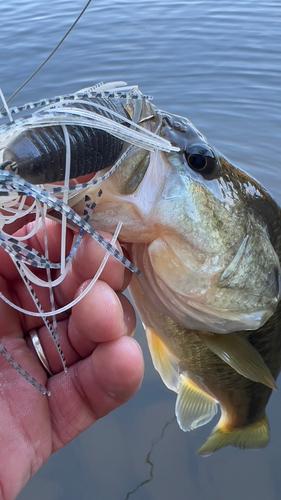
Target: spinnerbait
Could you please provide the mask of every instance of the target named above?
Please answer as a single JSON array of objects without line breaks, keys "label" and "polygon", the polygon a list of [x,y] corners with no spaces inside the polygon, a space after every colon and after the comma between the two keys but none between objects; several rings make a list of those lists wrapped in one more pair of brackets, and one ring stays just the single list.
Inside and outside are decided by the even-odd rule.
[{"label": "spinnerbait", "polygon": [[[131,271],[140,274],[138,270],[109,243],[93,230],[87,222],[93,212],[95,205],[87,194],[88,189],[110,176],[113,171],[120,167],[133,148],[151,151],[158,149],[165,151],[178,151],[168,141],[141,125],[148,118],[147,107],[148,97],[141,94],[137,87],[124,87],[124,82],[117,82],[112,84],[100,85],[79,91],[74,94],[40,101],[9,109],[2,95],[5,110],[0,117],[9,116],[10,123],[0,126],[0,203],[2,211],[0,218],[0,244],[11,256],[37,309],[37,313],[21,309],[0,293],[0,297],[13,307],[23,313],[41,317],[58,350],[65,372],[66,367],[57,332],[56,315],[70,308],[87,293],[99,277],[110,253]],[[108,252],[91,283],[78,298],[59,310],[55,309],[53,287],[62,282],[67,273],[70,261],[78,247],[84,232],[88,233]],[[5,225],[22,218],[28,214],[35,214],[36,218],[33,231],[25,239],[34,235],[43,224],[45,235],[45,255],[42,255],[23,241],[4,232]],[[50,212],[60,213],[62,226],[61,239],[61,263],[52,263],[48,257],[48,247],[45,217],[50,216]],[[0,351],[7,360],[21,375],[41,392],[47,394],[47,390],[34,380],[9,354],[0,341]],[[68,257],[65,257],[66,220],[74,224],[81,231]],[[51,311],[44,312],[31,284],[49,288]],[[111,168],[97,180],[93,179],[86,183],[69,183],[71,179],[108,168]],[[84,216],[78,215],[68,204],[72,197],[76,200],[84,200]],[[31,271],[29,266],[46,269],[47,281],[42,280]],[[30,116],[13,120],[13,115],[36,109]],[[60,277],[55,280],[51,280],[50,269],[61,269]],[[116,229],[112,243],[116,242],[121,226],[120,222]],[[33,198],[34,202],[30,207],[26,202],[26,197]],[[64,180],[64,185],[52,184]],[[47,318],[52,315],[52,324]],[[43,190],[38,184],[45,184]]]},{"label": "spinnerbait", "polygon": [[143,105],[149,98],[141,94],[137,87],[121,87],[123,81],[106,85],[101,84],[87,89],[83,89],[73,94],[40,101],[13,108],[1,114],[0,118],[9,115],[11,120],[13,115],[31,109],[35,109],[31,116],[22,118],[0,127],[0,149],[3,148],[3,163],[6,169],[19,175],[29,182],[36,184],[45,184],[64,180],[65,176],[66,152],[66,140],[61,126],[66,124],[70,145],[70,167],[69,178],[71,179],[102,170],[114,164],[120,156],[127,143],[149,150],[160,149],[164,151],[178,150],[172,147],[169,142],[137,124],[141,116]]}]

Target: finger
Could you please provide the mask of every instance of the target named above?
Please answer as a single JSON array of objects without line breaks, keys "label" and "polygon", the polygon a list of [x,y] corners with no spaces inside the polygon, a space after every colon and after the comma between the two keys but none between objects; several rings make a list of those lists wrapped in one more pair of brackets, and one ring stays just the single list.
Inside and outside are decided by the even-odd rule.
[{"label": "finger", "polygon": [[77,304],[73,308],[69,321],[68,332],[68,336],[70,343],[75,350],[83,357],[89,356],[99,342],[106,342],[114,340],[124,335],[132,335],[135,329],[136,323],[136,319],[134,310],[128,299],[120,294],[116,294],[105,282],[99,281],[95,285],[91,291]]},{"label": "finger", "polygon": [[[60,306],[72,301],[78,287],[85,281],[94,277],[106,253],[104,249],[89,235],[84,235],[84,236],[72,260],[70,270],[62,283],[55,289],[56,299]],[[107,282],[110,287],[117,291],[122,288],[124,281],[124,266],[114,258],[110,256],[104,269],[101,274],[99,279]],[[101,232],[100,233],[109,243],[112,239],[112,236],[107,233]],[[115,246],[122,254],[122,249],[118,241]]]},{"label": "finger", "polygon": [[[43,317],[44,316],[43,311],[47,313],[52,311],[51,297],[49,288],[31,284],[32,294],[30,294],[26,286],[26,283],[20,278],[12,283],[8,282],[11,295],[11,301],[25,310],[30,312],[32,314],[24,313],[19,313],[22,330],[26,333],[35,328],[39,328],[44,324]],[[56,316],[58,321],[63,319],[69,317],[70,311],[67,311],[62,314]],[[59,308],[55,303],[55,311]],[[16,317],[17,313],[12,309],[11,309]],[[32,312],[39,315],[33,317]],[[46,277],[43,281],[47,282]],[[51,322],[52,319],[48,318]],[[38,308],[40,304],[40,310]],[[35,305],[38,304],[38,307]]]},{"label": "finger", "polygon": [[[61,253],[61,225],[46,218],[45,222],[47,230],[48,246],[49,260],[52,262],[59,262]],[[10,257],[9,253],[7,252],[1,247],[0,250],[0,273],[5,279],[10,280],[18,278],[18,271]],[[42,228],[37,231],[35,235],[23,242],[27,244],[31,247],[45,256],[44,232]],[[13,234],[14,238],[26,236],[31,232],[34,226],[34,221],[25,225]],[[66,235],[66,255],[69,253],[73,239],[73,231],[67,228]]]},{"label": "finger", "polygon": [[141,383],[144,367],[141,349],[134,339],[123,337],[115,341],[99,344],[92,356],[71,367],[68,374],[59,374],[49,380],[49,385],[52,395],[49,399],[50,408],[54,433],[53,438],[53,453],[69,442],[100,418],[106,415],[130,399],[137,391]]},{"label": "finger", "polygon": [[136,315],[135,310],[130,301],[127,297],[122,294],[118,292],[117,293],[118,297],[121,303],[123,310],[123,319],[125,323],[127,331],[126,330],[126,335],[129,336],[133,336],[136,328]]},{"label": "finger", "polygon": [[[81,242],[72,260],[71,268],[62,286],[57,289],[61,292],[61,298],[60,305],[64,305],[66,300],[70,301],[79,285],[85,280],[94,276],[105,254],[105,250],[88,234],[84,234]],[[59,262],[61,257],[61,225],[53,221],[46,219],[49,260],[52,262]],[[116,290],[121,289],[124,281],[124,266],[113,257],[109,257],[107,264],[100,278],[106,281]],[[10,281],[18,278],[18,271],[10,257],[10,255],[0,247],[0,273],[5,279]],[[24,242],[43,255],[45,254],[44,232],[42,228],[34,235]],[[27,224],[14,234],[14,238],[25,236],[33,229],[34,222]],[[73,238],[74,232],[69,229],[66,232],[66,255],[69,254]],[[112,239],[112,235],[104,232],[99,232],[109,243]],[[122,248],[117,241],[115,246],[122,254]],[[64,292],[67,298],[64,300]],[[43,270],[38,272],[42,274]],[[34,271],[36,269],[30,268]]]},{"label": "finger", "polygon": [[[53,338],[45,326],[36,331],[42,349],[52,374],[63,372],[63,366],[61,358]],[[67,332],[68,324],[68,320],[63,320],[57,323],[57,330],[59,341],[59,346],[65,360],[67,368],[81,359],[81,356],[73,348],[69,342]],[[25,337],[26,343],[29,349],[33,354],[39,364],[42,365],[34,346],[29,333]]]},{"label": "finger", "polygon": [[[63,306],[72,301],[77,289],[85,279],[92,278],[95,274],[104,256],[105,252],[89,235],[85,235],[74,257],[71,269],[62,284],[58,287],[54,288],[55,297],[57,300],[56,308]],[[3,256],[9,259],[5,262],[4,269],[1,275],[5,276],[6,271],[8,271],[7,279],[9,280],[11,292],[13,296],[13,301],[25,309],[37,312],[31,297],[27,292],[25,283],[19,278],[18,271],[5,251]],[[117,290],[123,287],[124,283],[124,268],[121,263],[117,262],[115,258],[110,258],[101,276],[102,279],[108,282],[113,289]],[[50,252],[53,251],[53,261],[59,260],[59,255],[55,253],[54,247],[58,248],[56,241],[60,235],[60,226],[47,220],[48,224],[48,229],[50,248]],[[50,296],[48,288],[44,288],[33,285],[31,285],[44,311],[50,311]],[[21,318],[23,330],[28,331],[33,328],[39,328],[42,324],[42,319],[23,315]],[[33,246],[40,250],[42,232],[38,232],[33,238]],[[47,278],[45,270],[35,271],[45,282]],[[104,232],[104,234],[109,242],[112,236]],[[71,236],[69,231],[68,241]],[[126,278],[126,283],[128,282],[128,278]],[[121,250],[120,246],[117,247]]]},{"label": "finger", "polygon": [[[11,307],[7,304],[0,298],[0,312],[1,324],[0,337],[7,336],[20,337],[24,336],[20,325],[20,320],[18,316]],[[10,300],[13,300],[13,297],[10,295],[8,286],[5,280],[0,277],[0,289],[1,293]]]},{"label": "finger", "polygon": [[[85,297],[73,307],[69,321],[64,321],[58,322],[58,332],[60,341],[60,345],[65,358],[67,367],[69,367],[82,358],[89,356],[100,342],[108,342],[119,338],[124,335],[132,335],[134,331],[136,323],[136,319],[134,310],[128,299],[120,294],[116,294],[105,282],[98,281]],[[37,333],[44,352],[49,363],[52,373],[58,373],[62,371],[62,364],[56,347],[46,327],[41,327]],[[86,287],[88,283],[85,283],[80,290]]]}]

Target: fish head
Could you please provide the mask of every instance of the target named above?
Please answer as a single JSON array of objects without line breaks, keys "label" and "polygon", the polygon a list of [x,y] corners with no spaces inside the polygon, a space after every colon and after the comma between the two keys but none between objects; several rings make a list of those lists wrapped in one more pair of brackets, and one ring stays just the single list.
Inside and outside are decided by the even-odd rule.
[{"label": "fish head", "polygon": [[280,298],[280,264],[278,254],[278,228],[280,224],[280,210],[268,194],[252,179],[231,164],[210,145],[205,138],[187,119],[154,110],[153,117],[144,122],[144,126],[156,132],[179,148],[179,152],[147,151],[134,148],[119,169],[102,184],[103,194],[95,210],[91,223],[95,228],[113,230],[119,220],[123,222],[121,240],[130,244],[133,262],[143,273],[141,280],[144,291],[157,306],[158,310],[189,329],[202,330],[218,333],[227,333],[239,330],[252,330],[261,327],[274,312]]}]

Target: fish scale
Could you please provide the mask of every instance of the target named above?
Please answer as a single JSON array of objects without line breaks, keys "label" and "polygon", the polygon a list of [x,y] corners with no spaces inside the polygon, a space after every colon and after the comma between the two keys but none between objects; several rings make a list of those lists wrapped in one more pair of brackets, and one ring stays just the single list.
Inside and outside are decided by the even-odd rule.
[{"label": "fish scale", "polygon": [[[93,228],[111,232],[118,219],[123,221],[120,238],[129,245],[129,256],[142,273],[142,277],[133,276],[130,286],[130,292],[145,328],[153,363],[166,386],[177,393],[176,415],[181,430],[188,431],[205,424],[214,417],[220,407],[221,417],[213,432],[199,451],[202,456],[229,445],[245,448],[265,447],[269,440],[269,426],[265,413],[265,409],[281,367],[281,339],[280,335],[281,307],[280,303],[281,209],[261,186],[217,152],[187,119],[160,112],[154,105],[146,103],[147,126],[179,148],[178,152],[148,152],[145,161],[136,151],[132,151],[119,170],[100,183],[104,194],[89,221]],[[86,193],[94,197],[97,188],[93,185]]]}]

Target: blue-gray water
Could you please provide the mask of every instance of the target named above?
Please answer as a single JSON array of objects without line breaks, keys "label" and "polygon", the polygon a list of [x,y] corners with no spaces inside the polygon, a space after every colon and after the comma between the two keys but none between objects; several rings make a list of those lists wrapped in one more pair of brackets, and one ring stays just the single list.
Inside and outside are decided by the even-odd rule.
[{"label": "blue-gray water", "polygon": [[[217,0],[163,1],[95,0],[72,33],[49,63],[15,100],[15,104],[76,90],[101,81],[125,80],[130,84],[138,84],[143,93],[153,95],[155,104],[160,108],[188,117],[222,153],[261,182],[280,204],[281,101],[281,0]],[[79,498],[85,500],[124,500],[127,493],[149,476],[149,466],[144,462],[152,440],[160,434],[164,425],[174,414],[175,395],[167,390],[152,367],[143,332],[140,326],[136,335],[144,350],[146,371],[142,389],[132,401],[91,428],[51,459],[29,483],[19,496],[19,500],[66,500]],[[135,493],[129,500],[186,500],[273,500],[281,497],[281,395],[274,392],[267,408],[271,429],[271,441],[267,449],[256,451],[242,451],[232,448],[226,448],[207,458],[198,457],[195,452],[213,428],[215,422],[185,435],[174,422],[167,428],[164,437],[153,450],[154,479]],[[1,29],[0,34],[1,87],[7,98],[26,79],[51,51],[66,31],[83,5],[85,1],[45,0],[9,0],[0,4]]]}]

